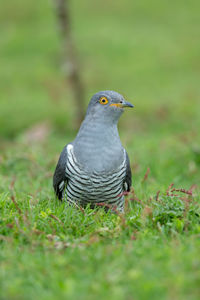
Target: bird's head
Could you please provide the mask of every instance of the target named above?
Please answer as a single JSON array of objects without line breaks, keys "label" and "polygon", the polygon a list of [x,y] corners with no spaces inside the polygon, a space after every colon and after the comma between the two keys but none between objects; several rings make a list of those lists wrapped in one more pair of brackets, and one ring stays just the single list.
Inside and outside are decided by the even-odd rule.
[{"label": "bird's head", "polygon": [[102,91],[97,93],[92,97],[88,106],[87,113],[87,117],[102,120],[102,122],[116,123],[126,107],[134,107],[133,105],[125,100],[123,96],[116,92],[112,91]]}]

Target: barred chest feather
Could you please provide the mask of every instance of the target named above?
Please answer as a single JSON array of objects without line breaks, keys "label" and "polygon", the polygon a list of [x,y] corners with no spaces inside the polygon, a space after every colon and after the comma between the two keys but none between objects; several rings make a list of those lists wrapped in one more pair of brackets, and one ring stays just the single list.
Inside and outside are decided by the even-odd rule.
[{"label": "barred chest feather", "polygon": [[126,188],[124,188],[123,184],[126,173],[126,155],[124,149],[124,159],[121,165],[110,173],[106,172],[106,174],[102,173],[88,173],[77,161],[74,154],[73,149],[73,145],[69,144],[67,147],[68,156],[66,167],[66,175],[68,180],[65,192],[67,199],[70,203],[74,203],[79,204],[84,207],[89,203],[93,206],[98,203],[103,203],[118,207],[119,210],[123,210],[124,203],[124,199],[123,192]]}]

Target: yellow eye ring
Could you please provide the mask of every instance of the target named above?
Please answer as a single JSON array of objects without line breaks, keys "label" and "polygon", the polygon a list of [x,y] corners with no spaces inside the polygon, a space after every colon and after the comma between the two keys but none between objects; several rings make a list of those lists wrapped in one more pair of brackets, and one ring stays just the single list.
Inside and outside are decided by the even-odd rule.
[{"label": "yellow eye ring", "polygon": [[101,97],[99,101],[100,104],[105,105],[108,103],[108,99],[105,97]]}]

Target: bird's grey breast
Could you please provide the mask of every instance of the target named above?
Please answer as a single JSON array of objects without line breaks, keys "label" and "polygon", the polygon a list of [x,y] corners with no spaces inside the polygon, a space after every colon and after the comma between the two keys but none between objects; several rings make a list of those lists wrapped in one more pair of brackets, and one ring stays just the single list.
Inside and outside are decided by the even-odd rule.
[{"label": "bird's grey breast", "polygon": [[110,149],[105,150],[101,149],[96,150],[95,155],[92,150],[88,151],[87,155],[83,155],[83,160],[81,160],[80,154],[78,151],[79,157],[77,157],[77,153],[74,150],[75,148],[73,144],[68,144],[67,149],[68,159],[67,164],[69,164],[81,174],[85,174],[85,176],[90,177],[95,174],[98,174],[100,177],[105,175],[106,174],[112,173],[119,169],[121,169],[121,166],[124,165],[126,159],[125,156],[125,152],[124,148],[120,148],[120,150],[118,151]]}]

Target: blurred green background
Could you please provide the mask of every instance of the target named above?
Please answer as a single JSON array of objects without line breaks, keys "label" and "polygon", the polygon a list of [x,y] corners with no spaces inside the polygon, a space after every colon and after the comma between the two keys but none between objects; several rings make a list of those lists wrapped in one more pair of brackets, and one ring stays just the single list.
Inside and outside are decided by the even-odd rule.
[{"label": "blurred green background", "polygon": [[[199,204],[200,150],[200,23],[199,15],[200,7],[199,1],[119,0],[86,1],[76,0],[70,1],[70,8],[73,36],[81,66],[81,75],[85,89],[85,110],[92,95],[101,90],[115,90],[124,95],[126,99],[135,105],[134,110],[126,111],[120,120],[119,129],[122,142],[130,156],[133,174],[133,186],[136,194],[142,201],[142,206],[132,212],[132,218],[137,213],[142,225],[135,225],[134,221],[126,222],[138,230],[138,240],[124,248],[130,240],[130,235],[123,226],[118,224],[114,216],[100,216],[94,228],[90,229],[91,218],[83,220],[76,212],[66,213],[63,207],[52,208],[55,202],[52,187],[52,175],[60,152],[65,144],[73,140],[77,131],[75,124],[75,108],[69,85],[62,69],[61,40],[53,1],[14,0],[16,1],[1,1],[0,18],[0,170],[1,235],[10,237],[12,242],[2,248],[1,257],[4,262],[0,276],[0,286],[5,295],[5,299],[27,299],[27,292],[32,300],[39,296],[65,299],[66,296],[83,299],[90,294],[97,298],[133,299],[131,295],[135,295],[135,299],[198,299],[199,289],[199,279],[198,267],[200,262],[197,254],[200,250],[199,240],[200,226],[196,219],[198,214],[192,219],[182,219],[176,215],[164,218],[162,230],[155,229],[154,225],[147,225],[146,205],[154,210],[149,201],[154,198],[159,189],[163,194],[173,181],[176,188],[189,188],[195,184],[195,203]],[[62,241],[68,236],[79,244],[83,239],[86,246],[77,247],[61,252],[53,248],[49,254],[48,249],[53,242],[46,239],[48,234],[56,234]],[[15,219],[22,218],[9,198],[14,185],[16,199],[23,212],[29,211],[31,228],[46,232],[37,236],[32,235],[32,230],[21,221],[20,226]],[[44,217],[49,206],[67,227],[60,228],[48,223],[48,218]],[[111,223],[117,232],[100,234],[100,239],[89,248],[91,237],[99,225],[99,232],[103,232],[103,228]],[[90,286],[97,265],[98,271],[95,276],[101,281],[101,285]],[[66,281],[62,281],[69,273],[61,266],[69,264],[73,266]],[[141,184],[147,168],[151,168],[147,183]],[[27,241],[22,231],[30,230],[31,240]],[[50,291],[45,286],[45,275],[51,283]],[[183,223],[191,222],[191,228],[185,231]],[[108,276],[110,283],[104,282],[104,270]],[[124,280],[123,272],[129,276],[128,283]],[[122,272],[112,278],[118,267]],[[107,262],[105,258],[113,252],[111,260]],[[112,263],[112,273],[105,267]],[[123,247],[115,251],[116,247],[115,242]],[[25,279],[30,272],[34,278]],[[7,278],[11,279],[13,286],[9,286]],[[136,269],[129,269],[131,264],[136,265]],[[160,204],[158,212],[165,211]],[[81,286],[82,298],[77,289]],[[177,205],[176,198],[171,210]],[[54,254],[58,259],[54,265]],[[126,265],[124,252],[128,261]],[[49,275],[49,264],[52,271]],[[33,264],[28,267],[30,260]]]},{"label": "blurred green background", "polygon": [[[133,137],[145,129],[155,131],[167,130],[172,134],[176,132],[191,131],[197,132],[199,128],[199,98],[200,94],[199,75],[200,70],[199,61],[200,46],[199,35],[199,1],[176,1],[172,3],[164,1],[117,1],[79,1],[75,0],[70,3],[72,30],[82,67],[82,76],[86,91],[86,106],[93,93],[107,89],[116,90],[120,92],[134,103],[136,107],[135,111],[128,114],[129,126]],[[26,128],[39,121],[48,119],[54,127],[65,132],[66,128],[74,129],[70,125],[73,118],[73,104],[70,99],[70,95],[62,74],[60,54],[61,43],[54,8],[53,1],[30,2],[22,1],[2,2],[0,14],[1,24],[1,34],[0,79],[1,89],[0,132],[3,137],[15,137]]]}]

